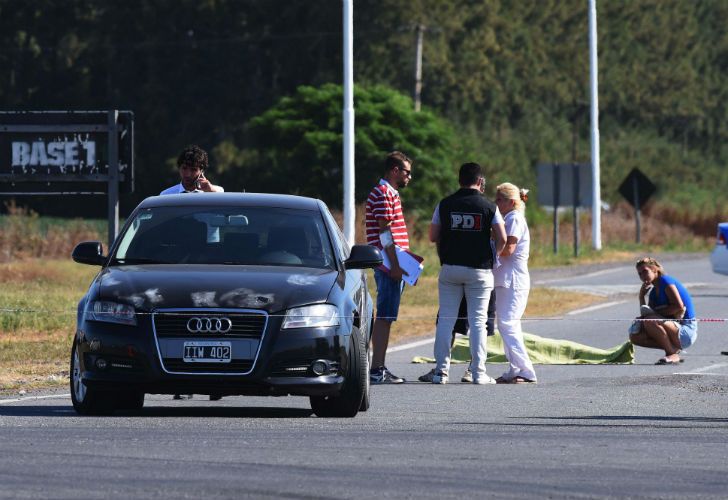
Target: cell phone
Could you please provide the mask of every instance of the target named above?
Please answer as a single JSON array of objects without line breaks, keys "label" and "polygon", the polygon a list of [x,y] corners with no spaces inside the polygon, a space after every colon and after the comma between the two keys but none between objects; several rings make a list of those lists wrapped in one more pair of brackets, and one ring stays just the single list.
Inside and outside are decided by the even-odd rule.
[{"label": "cell phone", "polygon": [[199,176],[196,178],[195,183],[195,188],[199,190],[201,187],[200,181],[201,179],[205,179],[204,174],[202,171]]}]

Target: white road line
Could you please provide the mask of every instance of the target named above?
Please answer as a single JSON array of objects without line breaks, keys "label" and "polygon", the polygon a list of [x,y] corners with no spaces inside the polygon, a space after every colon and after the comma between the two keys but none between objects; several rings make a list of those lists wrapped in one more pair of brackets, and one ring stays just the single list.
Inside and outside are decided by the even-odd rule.
[{"label": "white road line", "polygon": [[613,306],[622,304],[628,301],[610,301],[612,302],[607,302],[571,311],[565,314],[568,315],[575,315],[593,311]]},{"label": "white road line", "polygon": [[605,297],[612,295],[621,295],[625,294],[636,295],[635,288],[633,284],[599,285],[583,284],[581,285],[547,285],[546,288],[558,290],[569,291],[577,293],[583,293]]},{"label": "white road line", "polygon": [[674,375],[696,375],[705,376],[724,377],[728,377],[728,374],[707,373],[701,372],[676,372],[678,373],[674,373]]},{"label": "white road line", "polygon": [[540,280],[535,283],[539,285],[556,282],[574,279],[577,278],[588,278],[623,271],[626,267],[615,267],[617,268],[606,269],[585,274],[573,276],[569,276],[561,278],[555,278],[544,280]]},{"label": "white road line", "polygon": [[[702,367],[703,368],[698,368],[689,373],[675,373],[680,375],[693,374],[705,374],[705,372],[719,368],[728,367],[728,363],[718,363],[720,364],[715,364]],[[723,375],[721,374],[709,374],[712,375]]]},{"label": "white road line", "polygon": [[[630,295],[637,296],[638,287],[636,288],[634,284],[620,284],[600,285],[588,284],[566,285],[560,285],[537,283],[537,285],[552,289],[568,291],[579,293],[585,293],[605,297],[616,295]],[[700,288],[704,288],[708,286],[706,283],[700,282],[694,283],[683,283],[685,287],[689,289]]]},{"label": "white road line", "polygon": [[0,404],[5,404],[15,402],[19,402],[31,400],[46,399],[51,399],[55,398],[60,399],[65,399],[70,398],[70,394],[58,394],[54,395],[32,396],[10,399],[0,399]]},{"label": "white road line", "polygon": [[421,340],[405,344],[400,345],[387,349],[387,353],[396,352],[429,344],[434,343],[434,335],[433,338]]}]

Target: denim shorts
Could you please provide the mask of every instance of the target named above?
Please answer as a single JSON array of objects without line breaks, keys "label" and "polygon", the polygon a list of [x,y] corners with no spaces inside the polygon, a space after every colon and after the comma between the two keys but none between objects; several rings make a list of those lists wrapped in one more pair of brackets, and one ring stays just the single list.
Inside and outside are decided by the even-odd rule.
[{"label": "denim shorts", "polygon": [[403,291],[404,283],[402,280],[393,280],[387,273],[377,267],[374,271],[374,275],[377,288],[377,318],[388,321],[396,321],[398,314],[401,296]]},{"label": "denim shorts", "polygon": [[697,337],[697,321],[693,320],[684,320],[679,326],[679,339],[682,349],[686,349],[692,345],[695,341]]}]

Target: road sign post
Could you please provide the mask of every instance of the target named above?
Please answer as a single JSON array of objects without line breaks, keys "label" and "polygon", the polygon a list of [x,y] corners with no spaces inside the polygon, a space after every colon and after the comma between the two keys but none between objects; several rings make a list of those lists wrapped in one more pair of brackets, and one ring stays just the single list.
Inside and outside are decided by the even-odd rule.
[{"label": "road sign post", "polygon": [[119,223],[119,187],[118,144],[118,110],[110,110],[108,113],[108,212],[108,244],[109,250],[118,233]]},{"label": "road sign post", "polygon": [[574,199],[573,210],[573,217],[574,221],[573,225],[574,235],[574,256],[578,258],[579,252],[579,212],[578,210],[580,202],[579,190],[580,180],[579,166],[573,163],[572,168],[572,174],[574,179],[573,188],[573,195]]},{"label": "road sign post", "polygon": [[569,163],[550,163],[537,165],[538,202],[543,206],[552,206],[554,210],[553,221],[554,221],[553,246],[554,254],[558,253],[559,228],[558,209],[562,207],[572,207],[574,216],[574,252],[577,257],[579,250],[578,208],[591,206],[591,169],[589,164]]},{"label": "road sign post", "polygon": [[636,233],[635,240],[637,244],[641,243],[641,208],[646,202],[655,192],[657,188],[639,169],[634,168],[628,175],[621,184],[618,189],[620,193],[635,209]]},{"label": "road sign post", "polygon": [[558,254],[559,227],[558,208],[560,205],[561,170],[560,165],[554,165],[553,180],[552,188],[553,190],[554,207],[553,218],[553,253]]}]

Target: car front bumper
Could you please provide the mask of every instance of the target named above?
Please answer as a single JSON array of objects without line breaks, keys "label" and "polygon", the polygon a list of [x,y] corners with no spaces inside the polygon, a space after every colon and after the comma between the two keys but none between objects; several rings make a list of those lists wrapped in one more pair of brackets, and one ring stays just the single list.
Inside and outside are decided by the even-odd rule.
[{"label": "car front bumper", "polygon": [[[234,363],[209,365],[210,371],[196,363],[187,364],[179,357],[172,367],[170,359],[164,357],[150,317],[140,317],[137,327],[93,321],[83,321],[77,331],[82,383],[100,390],[135,390],[140,392],[165,394],[188,393],[230,395],[294,395],[315,396],[338,395],[343,383],[348,361],[349,338],[336,327],[287,330],[280,330],[281,318],[271,317],[261,338],[257,341],[255,353],[247,352],[242,359],[233,359]],[[323,361],[327,369],[318,376],[311,367],[315,361]],[[221,340],[224,336],[205,336],[203,340]]]}]

